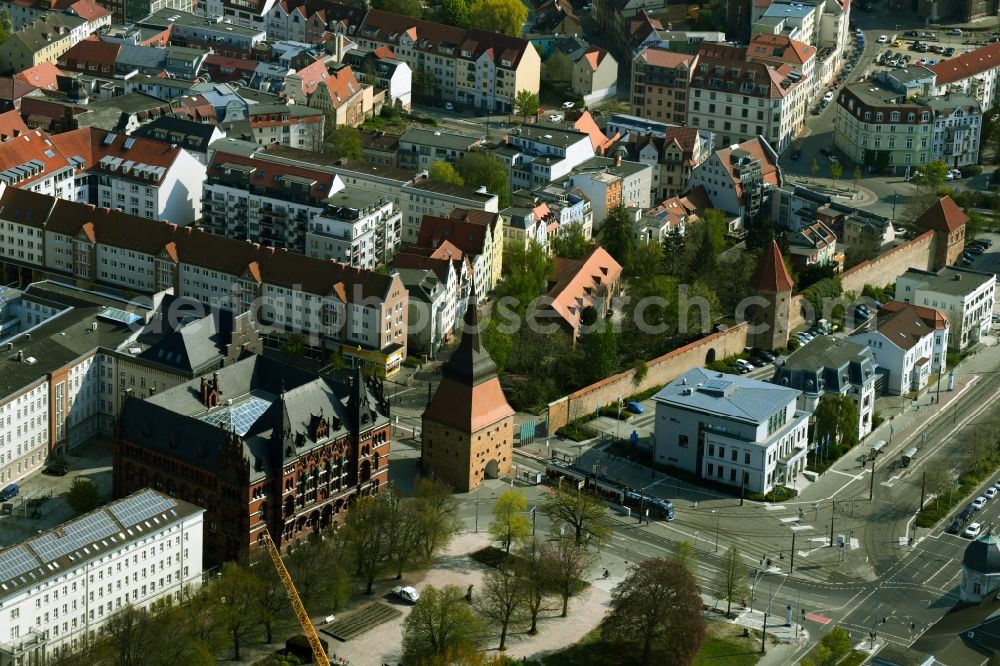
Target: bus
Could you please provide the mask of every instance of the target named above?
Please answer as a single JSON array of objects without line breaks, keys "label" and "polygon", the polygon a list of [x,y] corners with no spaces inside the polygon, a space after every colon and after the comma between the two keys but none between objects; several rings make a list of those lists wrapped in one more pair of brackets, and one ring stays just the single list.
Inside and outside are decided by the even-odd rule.
[{"label": "bus", "polygon": [[572,465],[558,461],[550,461],[546,466],[546,476],[554,485],[588,491],[604,499],[621,506],[626,507],[652,519],[672,521],[675,517],[675,509],[672,502],[648,494]]},{"label": "bus", "polygon": [[907,467],[914,458],[916,457],[918,449],[916,447],[912,447],[903,452],[901,462],[903,467]]}]

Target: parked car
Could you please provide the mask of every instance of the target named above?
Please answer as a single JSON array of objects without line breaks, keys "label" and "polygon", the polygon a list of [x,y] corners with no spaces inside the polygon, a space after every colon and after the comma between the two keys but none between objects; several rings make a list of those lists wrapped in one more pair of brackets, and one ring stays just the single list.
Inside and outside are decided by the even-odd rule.
[{"label": "parked car", "polygon": [[19,494],[19,486],[15,482],[4,487],[0,492],[0,501],[6,501],[11,499],[15,497]]},{"label": "parked car", "polygon": [[397,586],[392,589],[392,595],[410,603],[416,603],[419,599],[419,594],[417,590],[410,586]]},{"label": "parked car", "polygon": [[776,357],[774,354],[769,351],[765,350],[756,350],[756,354],[764,359],[768,362],[771,363],[775,361]]},{"label": "parked car", "polygon": [[906,31],[904,34],[905,37],[917,37],[919,36],[918,32],[914,30],[909,30],[911,31]]},{"label": "parked car", "polygon": [[943,54],[944,56],[949,57],[953,56],[956,50],[952,47],[948,47],[944,50]]},{"label": "parked car", "polygon": [[[994,487],[1000,490],[1000,481],[999,479],[996,483],[995,481]],[[993,316],[996,317],[996,315]]]},{"label": "parked car", "polygon": [[454,106],[452,102],[446,102],[444,106],[445,110],[452,111],[454,110]]},{"label": "parked car", "polygon": [[987,498],[991,499],[995,498],[999,491],[993,486],[991,486],[985,490],[984,494]]},{"label": "parked car", "polygon": [[64,476],[68,473],[69,469],[67,465],[59,463],[55,463],[45,467],[42,472],[43,474],[51,476]]},{"label": "parked car", "polygon": [[951,35],[961,35],[963,34],[961,29],[957,28],[953,28],[948,30],[946,34]]},{"label": "parked car", "polygon": [[973,255],[982,255],[985,250],[986,249],[980,246],[974,246],[968,251]]},{"label": "parked car", "polygon": [[931,32],[923,31],[925,32],[921,32],[920,37],[923,38],[931,40],[935,40],[937,39],[935,33]]},{"label": "parked car", "polygon": [[957,534],[961,531],[963,523],[960,520],[956,519],[951,522],[951,523],[946,530],[947,533],[952,534]]},{"label": "parked car", "polygon": [[550,114],[548,117],[549,121],[557,123],[562,121],[563,120],[563,116],[558,114]]},{"label": "parked car", "polygon": [[988,499],[984,496],[980,496],[973,500],[971,505],[974,510],[977,511],[983,508],[988,501]]},{"label": "parked car", "polygon": [[962,170],[956,168],[955,169],[951,169],[950,171],[955,179],[961,179],[963,176]]},{"label": "parked car", "polygon": [[829,90],[822,98],[825,103],[829,103],[833,100],[835,93],[833,90]]},{"label": "parked car", "polygon": [[992,247],[993,245],[993,241],[987,238],[985,238],[977,240],[977,243],[984,243],[987,248],[987,249]]},{"label": "parked car", "polygon": [[967,538],[974,538],[978,536],[982,528],[981,524],[976,522],[977,523],[972,523],[967,527],[963,533],[963,536]]},{"label": "parked car", "polygon": [[962,521],[963,523],[969,520],[972,516],[975,510],[969,505],[958,515],[958,519]]},{"label": "parked car", "polygon": [[626,409],[631,413],[636,414],[645,414],[645,409],[639,402],[631,401],[627,403]]},{"label": "parked car", "polygon": [[562,103],[562,108],[568,110],[574,108],[575,104],[574,102],[570,101]]},{"label": "parked car", "polygon": [[887,35],[883,34],[876,39],[877,43],[882,44],[886,43],[889,39]]}]

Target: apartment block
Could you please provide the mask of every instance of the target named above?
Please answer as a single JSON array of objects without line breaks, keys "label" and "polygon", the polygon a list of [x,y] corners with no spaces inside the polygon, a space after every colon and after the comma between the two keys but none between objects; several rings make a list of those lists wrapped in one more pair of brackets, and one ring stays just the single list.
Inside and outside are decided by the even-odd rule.
[{"label": "apartment block", "polygon": [[640,51],[633,61],[631,87],[631,109],[633,114],[641,118],[682,125],[687,122],[689,86],[698,55],[680,53],[657,47],[647,47]]},{"label": "apartment block", "polygon": [[[88,20],[71,14],[59,12],[48,12],[40,16],[27,25],[16,31],[4,42],[0,45],[0,73],[13,74],[36,66],[44,62],[53,63],[68,50],[98,29],[95,25],[92,29]],[[110,17],[105,15],[106,23],[110,23]]]},{"label": "apartment block", "polygon": [[40,232],[43,240],[42,260],[10,259],[6,253],[1,260],[8,275],[33,270],[148,295],[172,288],[175,295],[230,308],[238,315],[250,311],[269,344],[275,344],[291,331],[303,336],[310,350],[341,350],[348,363],[363,364],[382,375],[396,371],[405,357],[406,293],[397,276],[379,274],[185,227],[157,222],[121,212],[60,200],[25,191],[9,189],[0,196],[0,222],[22,225],[25,236],[14,239],[15,245],[30,232],[35,239]]},{"label": "apartment block", "polygon": [[687,189],[703,187],[709,198],[712,206],[736,218],[741,225],[752,222],[765,206],[768,190],[781,187],[781,173],[778,164],[778,157],[767,141],[760,137],[746,142],[717,150],[706,160],[693,170]]},{"label": "apartment block", "polygon": [[309,223],[305,241],[305,253],[316,258],[331,260],[363,269],[374,270],[388,263],[399,247],[401,238],[401,213],[388,197],[361,188],[345,187],[324,200],[324,207],[312,217]]},{"label": "apartment block", "polygon": [[898,278],[895,286],[894,301],[940,310],[949,320],[948,346],[951,351],[961,352],[976,344],[990,331],[995,301],[996,276],[992,273],[985,273],[948,265],[936,272],[910,268]]},{"label": "apartment block", "polygon": [[428,130],[420,128],[409,128],[399,138],[398,164],[400,168],[422,171],[428,170],[434,162],[446,162],[454,164],[461,157],[469,152],[478,148],[484,143],[485,137],[481,135],[474,136],[438,130]]},{"label": "apartment block", "polygon": [[631,133],[627,139],[616,144],[625,148],[630,160],[651,166],[651,187],[653,199],[659,201],[678,194],[685,190],[694,169],[703,163],[714,151],[714,133],[691,127],[676,127],[672,126],[665,129],[662,135]]},{"label": "apartment block", "polygon": [[[400,207],[403,217],[403,233],[402,242],[405,244],[417,242],[421,227],[422,220],[427,216],[438,217],[449,217],[454,210],[473,210],[494,214],[499,211],[498,199],[497,195],[486,192],[485,187],[475,188],[436,181],[420,175],[399,189]],[[480,291],[484,288],[478,283]]]},{"label": "apartment block", "polygon": [[95,637],[109,619],[126,605],[148,610],[154,603],[169,600],[179,603],[186,588],[199,586],[202,582],[204,509],[188,502],[177,500],[147,487],[6,548],[0,561],[0,603],[3,607],[5,634],[0,641],[0,664],[55,663]]},{"label": "apartment block", "polygon": [[947,92],[966,94],[978,100],[982,109],[991,110],[996,101],[998,80],[1000,69],[1000,42],[994,42],[961,54],[957,54],[952,58],[942,60],[929,68],[935,75],[935,94],[941,95]]}]

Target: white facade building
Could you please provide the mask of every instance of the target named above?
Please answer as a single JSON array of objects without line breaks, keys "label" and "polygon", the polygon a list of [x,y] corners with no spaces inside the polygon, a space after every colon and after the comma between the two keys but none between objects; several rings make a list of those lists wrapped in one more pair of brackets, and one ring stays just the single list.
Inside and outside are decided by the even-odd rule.
[{"label": "white facade building", "polygon": [[0,552],[0,626],[5,627],[0,638],[0,666],[56,662],[86,639],[94,638],[102,625],[125,606],[147,608],[155,601],[169,597],[179,600],[186,586],[200,586],[202,574],[203,509],[148,489],[123,498]]},{"label": "white facade building", "polygon": [[904,395],[910,392],[923,390],[927,386],[932,375],[942,375],[946,369],[949,331],[949,323],[945,315],[936,309],[894,302],[886,304],[866,326],[849,337],[851,341],[866,345],[870,348],[879,367],[887,376],[887,392],[894,395]]},{"label": "white facade building", "polygon": [[895,301],[937,309],[944,313],[949,322],[948,344],[951,351],[962,351],[975,344],[990,331],[995,299],[996,276],[992,273],[984,273],[948,265],[937,273],[911,268],[897,279],[894,297]]},{"label": "white facade building", "polygon": [[710,481],[765,494],[779,485],[792,485],[796,477],[805,469],[807,452],[809,413],[797,410],[796,404],[800,391],[757,380],[696,368],[689,371],[660,390],[653,398],[655,403],[654,458],[657,463],[677,467]]},{"label": "white facade building", "polygon": [[388,262],[399,247],[401,230],[401,214],[389,198],[362,189],[351,187],[342,189],[324,201],[325,207],[311,219],[305,239],[306,255],[331,260],[357,267],[372,270]]},{"label": "white facade building", "polygon": [[510,168],[510,186],[512,191],[527,188],[533,188],[562,180],[576,167],[595,156],[591,137],[585,133],[547,126],[522,126],[511,131],[506,144],[497,151],[498,156],[504,159]]}]

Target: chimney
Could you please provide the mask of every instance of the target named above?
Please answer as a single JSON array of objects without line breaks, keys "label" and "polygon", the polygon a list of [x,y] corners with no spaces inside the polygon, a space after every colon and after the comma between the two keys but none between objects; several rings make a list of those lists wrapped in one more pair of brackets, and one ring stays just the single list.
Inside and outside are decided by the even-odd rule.
[{"label": "chimney", "polygon": [[208,390],[206,378],[202,375],[200,384],[201,398],[203,405],[208,406]]},{"label": "chimney", "polygon": [[334,51],[335,58],[338,63],[342,62],[344,54],[344,39],[342,34],[337,34],[335,37],[335,47]]},{"label": "chimney", "polygon": [[213,372],[212,379],[212,391],[220,395],[222,394],[219,381],[218,374],[217,372]]},{"label": "chimney", "polygon": [[22,349],[17,352],[17,361],[19,362],[23,362],[24,357],[24,353]]},{"label": "chimney", "polygon": [[616,167],[620,167],[622,162],[621,153],[616,151],[615,160],[614,162]]}]

